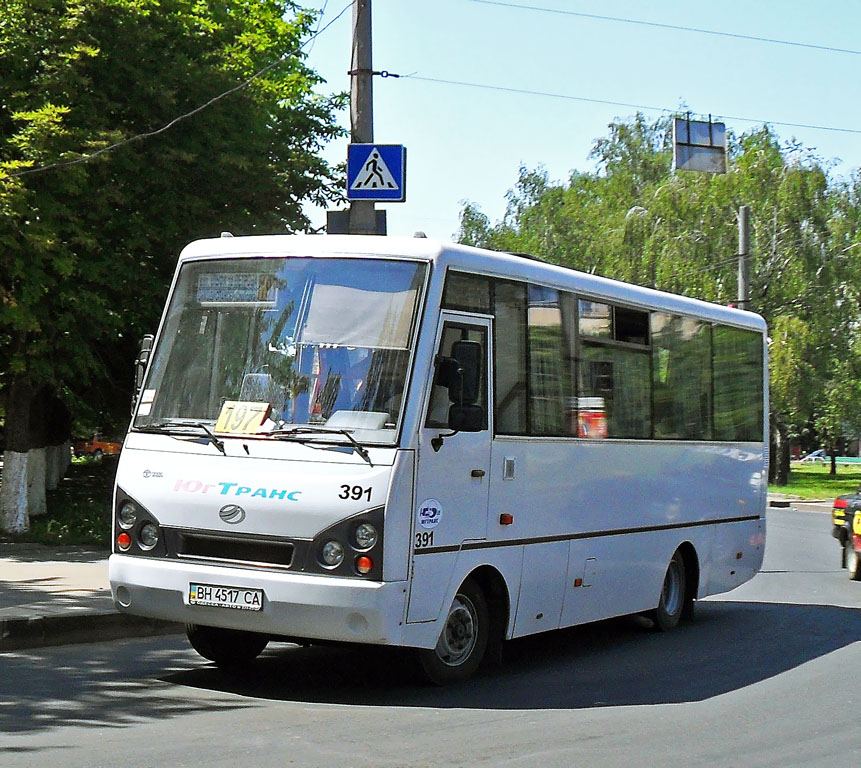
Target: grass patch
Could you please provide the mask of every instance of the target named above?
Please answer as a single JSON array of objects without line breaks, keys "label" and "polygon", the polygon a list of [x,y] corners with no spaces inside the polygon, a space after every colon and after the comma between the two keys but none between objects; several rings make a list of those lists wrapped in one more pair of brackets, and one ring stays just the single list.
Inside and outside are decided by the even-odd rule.
[{"label": "grass patch", "polygon": [[28,533],[13,537],[5,537],[0,533],[0,541],[10,541],[59,545],[92,545],[108,547],[111,533],[111,509],[112,489],[116,468],[116,459],[105,459],[98,461],[84,459],[74,461],[56,490],[46,492],[47,514],[30,519],[31,528]]},{"label": "grass patch", "polygon": [[837,476],[829,475],[829,465],[793,465],[790,472],[788,486],[769,486],[769,492],[785,494],[807,499],[823,499],[832,500],[840,495],[855,492],[861,484],[861,470],[855,466],[837,466]]}]

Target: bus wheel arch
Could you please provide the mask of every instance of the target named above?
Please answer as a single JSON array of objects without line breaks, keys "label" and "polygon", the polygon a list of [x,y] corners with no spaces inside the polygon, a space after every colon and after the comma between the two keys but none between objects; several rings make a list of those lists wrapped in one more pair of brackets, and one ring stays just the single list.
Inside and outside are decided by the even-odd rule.
[{"label": "bus wheel arch", "polygon": [[509,608],[508,592],[500,572],[489,566],[482,566],[469,574],[458,588],[443,620],[439,638],[435,648],[418,650],[418,661],[424,678],[430,682],[440,685],[462,682],[470,678],[477,670],[487,656],[499,658],[501,654],[501,646],[507,627]]},{"label": "bus wheel arch", "polygon": [[685,573],[685,590],[684,601],[681,619],[687,621],[694,620],[695,602],[699,592],[700,572],[699,559],[694,545],[689,541],[684,541],[677,550],[681,555],[683,560]]},{"label": "bus wheel arch", "polygon": [[689,564],[689,557],[685,556],[686,549],[683,544],[674,553],[669,563],[662,583],[657,606],[646,615],[652,621],[655,631],[668,631],[674,629],[688,611],[692,615],[693,609],[692,596],[696,593],[688,583]]},{"label": "bus wheel arch", "polygon": [[508,637],[511,599],[505,579],[497,569],[489,565],[483,565],[472,572],[469,577],[474,579],[482,589],[488,604],[489,614],[489,633],[487,654],[490,660],[496,663],[501,663],[503,642]]}]

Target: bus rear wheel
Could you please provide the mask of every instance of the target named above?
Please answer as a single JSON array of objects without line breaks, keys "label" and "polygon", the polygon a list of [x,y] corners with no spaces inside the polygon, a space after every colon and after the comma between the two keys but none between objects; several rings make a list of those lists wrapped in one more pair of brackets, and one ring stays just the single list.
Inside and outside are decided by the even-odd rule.
[{"label": "bus rear wheel", "polygon": [[418,656],[421,670],[428,681],[438,685],[443,685],[465,681],[475,673],[484,658],[489,639],[490,617],[487,601],[482,589],[471,579],[467,579],[458,590],[448,611],[438,642],[433,649],[419,649]]},{"label": "bus rear wheel", "polygon": [[686,597],[686,578],[684,561],[681,555],[677,550],[669,564],[661,590],[658,606],[648,615],[657,631],[669,631],[677,626],[683,614]]},{"label": "bus rear wheel", "polygon": [[186,629],[187,637],[193,648],[203,657],[223,668],[235,668],[251,662],[264,650],[269,640],[268,636],[253,632],[192,624],[187,624]]}]

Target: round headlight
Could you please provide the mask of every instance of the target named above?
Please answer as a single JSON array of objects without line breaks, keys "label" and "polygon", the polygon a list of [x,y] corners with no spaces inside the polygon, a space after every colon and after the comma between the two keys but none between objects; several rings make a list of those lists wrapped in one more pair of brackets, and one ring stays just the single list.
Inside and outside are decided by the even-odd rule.
[{"label": "round headlight", "polygon": [[344,558],[344,548],[342,544],[334,540],[330,540],[323,546],[321,554],[322,560],[326,566],[333,567],[340,565]]},{"label": "round headlight", "polygon": [[361,523],[356,529],[354,535],[355,541],[358,548],[363,550],[372,548],[377,543],[378,535],[374,526],[369,523]]},{"label": "round headlight", "polygon": [[158,542],[159,538],[159,531],[157,526],[150,522],[146,522],[141,528],[139,534],[139,544],[142,549],[149,550],[154,548]]},{"label": "round headlight", "polygon": [[136,505],[130,501],[125,501],[120,507],[118,515],[118,521],[121,527],[125,529],[129,529],[133,527],[137,520],[137,515],[138,513]]}]

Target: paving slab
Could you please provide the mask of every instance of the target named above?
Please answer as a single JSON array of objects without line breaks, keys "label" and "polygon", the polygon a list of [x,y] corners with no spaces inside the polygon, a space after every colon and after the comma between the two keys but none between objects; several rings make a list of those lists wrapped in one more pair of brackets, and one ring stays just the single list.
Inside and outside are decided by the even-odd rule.
[{"label": "paving slab", "polygon": [[110,639],[181,631],[182,627],[173,623],[120,614],[114,607],[108,580],[108,551],[83,547],[57,547],[35,544],[0,544],[0,651],[79,642],[92,642]]}]

